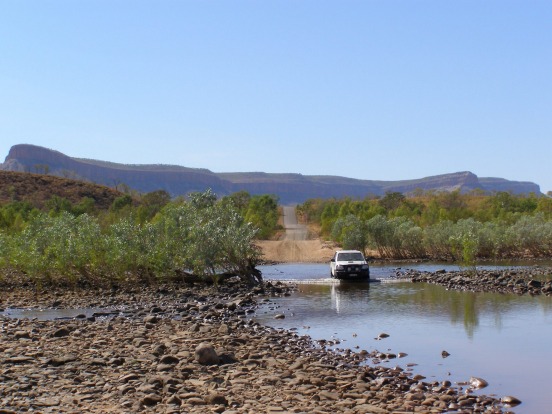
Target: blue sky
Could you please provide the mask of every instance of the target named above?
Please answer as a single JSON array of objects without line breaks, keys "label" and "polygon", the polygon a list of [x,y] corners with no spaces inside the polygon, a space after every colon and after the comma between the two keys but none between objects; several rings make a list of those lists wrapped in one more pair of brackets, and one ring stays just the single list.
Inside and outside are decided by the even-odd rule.
[{"label": "blue sky", "polygon": [[552,188],[552,1],[418,1],[412,0],[352,1],[294,0],[222,1],[58,0],[22,1],[0,0],[0,159],[6,156],[12,145],[26,143],[44,146],[72,156],[124,163],[175,164],[221,172],[249,171],[294,172],[311,175],[338,175],[363,179],[400,180],[467,170],[481,176],[536,182],[544,193]]}]

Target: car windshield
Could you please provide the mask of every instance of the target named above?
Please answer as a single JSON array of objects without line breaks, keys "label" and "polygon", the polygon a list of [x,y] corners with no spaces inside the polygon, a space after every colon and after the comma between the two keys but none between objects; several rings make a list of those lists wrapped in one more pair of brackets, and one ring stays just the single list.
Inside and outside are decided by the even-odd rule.
[{"label": "car windshield", "polygon": [[338,257],[337,260],[340,261],[360,261],[364,260],[362,254],[359,252],[350,252],[348,253],[338,253]]}]

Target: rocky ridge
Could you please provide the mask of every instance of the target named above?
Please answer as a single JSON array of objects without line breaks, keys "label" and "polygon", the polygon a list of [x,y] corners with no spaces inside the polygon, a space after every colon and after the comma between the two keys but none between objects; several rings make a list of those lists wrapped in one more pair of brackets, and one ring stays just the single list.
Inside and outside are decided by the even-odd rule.
[{"label": "rocky ridge", "polygon": [[340,198],[344,197],[363,198],[367,196],[381,196],[388,192],[410,193],[416,190],[455,191],[467,192],[478,189],[489,192],[498,191],[510,191],[515,194],[541,193],[539,186],[533,183],[506,180],[501,178],[481,178],[470,172],[459,172],[403,181],[387,181],[363,180],[334,176],[310,176],[299,174],[272,174],[260,172],[216,173],[206,169],[198,169],[167,165],[126,165],[94,160],[73,158],[56,151],[32,145],[23,144],[12,146],[0,170],[24,172],[38,172],[70,178],[85,180],[112,187],[124,185],[141,192],[149,192],[162,189],[174,196],[182,195],[196,191],[203,191],[210,187],[218,195],[225,195],[244,190],[252,194],[273,194],[278,196],[282,204],[300,203],[312,198]]}]

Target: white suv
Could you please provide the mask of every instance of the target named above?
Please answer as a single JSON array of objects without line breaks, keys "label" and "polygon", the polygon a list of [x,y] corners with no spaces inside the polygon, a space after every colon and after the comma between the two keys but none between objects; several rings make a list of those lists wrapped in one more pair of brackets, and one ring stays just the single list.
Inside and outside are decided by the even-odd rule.
[{"label": "white suv", "polygon": [[368,265],[364,256],[360,251],[354,250],[344,250],[342,251],[336,251],[330,262],[330,272],[332,278],[343,279],[368,279],[370,275],[369,265]]}]

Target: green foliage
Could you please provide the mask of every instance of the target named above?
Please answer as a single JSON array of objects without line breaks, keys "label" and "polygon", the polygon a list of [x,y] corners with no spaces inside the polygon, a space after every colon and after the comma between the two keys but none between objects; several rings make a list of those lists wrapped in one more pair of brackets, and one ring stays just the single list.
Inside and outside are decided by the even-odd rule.
[{"label": "green foliage", "polygon": [[360,250],[360,251],[365,252],[368,245],[368,235],[366,227],[366,223],[353,214],[348,214],[346,217],[340,218],[334,224],[332,231],[332,239],[338,241],[346,249]]},{"label": "green foliage", "polygon": [[0,230],[4,231],[11,234],[22,231],[28,221],[29,221],[34,217],[39,214],[39,210],[35,208],[28,202],[13,202],[0,207]]},{"label": "green foliage", "polygon": [[341,200],[309,200],[297,208],[310,223],[320,224],[323,234],[345,247],[356,245],[349,240],[362,240],[365,236],[369,247],[377,251],[381,257],[398,258],[429,258],[455,260],[467,267],[472,267],[477,258],[493,258],[530,255],[535,256],[548,256],[552,254],[552,199],[533,195],[520,196],[502,192],[491,195],[475,192],[471,194],[449,193],[418,193],[416,198],[407,198],[399,193],[388,193],[380,199],[352,200],[348,198]]},{"label": "green foliage", "polygon": [[114,212],[118,212],[124,209],[124,208],[132,206],[133,201],[131,196],[127,194],[124,195],[116,198],[113,202],[110,208],[110,210]]},{"label": "green foliage", "polygon": [[384,197],[379,200],[378,203],[381,207],[385,209],[386,212],[389,212],[398,208],[405,202],[406,198],[402,193],[398,192],[386,192]]},{"label": "green foliage", "polygon": [[[106,281],[124,280],[130,277],[142,280],[163,280],[185,271],[210,278],[216,282],[221,274],[228,273],[237,275],[249,284],[257,281],[253,271],[260,259],[260,250],[254,245],[257,229],[243,218],[230,199],[220,203],[210,190],[203,193],[192,194],[188,202],[179,201],[164,203],[163,197],[154,199],[151,204],[157,207],[164,204],[157,212],[154,219],[141,224],[133,212],[102,229],[98,218],[85,213],[77,215],[61,210],[53,214],[39,213],[29,220],[22,231],[11,234],[6,231],[0,232],[0,268],[16,268],[38,282],[62,280],[74,283],[93,278]],[[120,200],[113,209],[119,211],[129,207],[128,200]],[[57,199],[53,205],[66,206]]]},{"label": "green foliage", "polygon": [[278,200],[276,196],[268,195],[260,195],[251,197],[245,216],[245,221],[252,223],[255,227],[259,229],[258,236],[261,239],[267,239],[271,237],[277,227],[279,217],[278,204]]},{"label": "green foliage", "polygon": [[479,244],[481,224],[470,218],[465,220],[459,220],[456,224],[452,226],[452,234],[449,239],[450,246],[454,259],[466,268],[475,270],[476,261]]},{"label": "green foliage", "polygon": [[79,203],[74,204],[69,200],[65,198],[54,195],[45,203],[45,208],[48,212],[50,216],[58,216],[64,213],[70,213],[74,215],[89,214],[93,214],[95,210],[95,199],[88,197],[83,197]]},{"label": "green foliage", "polygon": [[417,226],[411,220],[404,217],[396,217],[391,219],[387,219],[380,215],[378,215],[369,220],[366,224],[369,242],[371,247],[377,250],[382,257],[404,258],[415,257],[424,257],[425,253],[422,247],[423,239],[422,230]]},{"label": "green foliage", "polygon": [[227,199],[231,201],[237,210],[244,216],[246,215],[251,199],[251,195],[246,191],[240,191],[223,198],[223,203]]},{"label": "green foliage", "polygon": [[151,220],[163,207],[169,203],[171,199],[170,194],[163,190],[158,190],[146,194],[141,197],[141,202],[139,206],[136,214],[136,218],[138,222],[142,224],[147,222]]},{"label": "green foliage", "polygon": [[62,212],[56,217],[44,214],[39,215],[20,233],[7,240],[8,251],[4,251],[3,264],[12,266],[38,278],[49,279],[61,275],[72,282],[77,275],[85,273],[87,268],[96,263],[97,248],[101,241],[100,229],[96,219],[86,214],[75,216],[67,212]]}]

